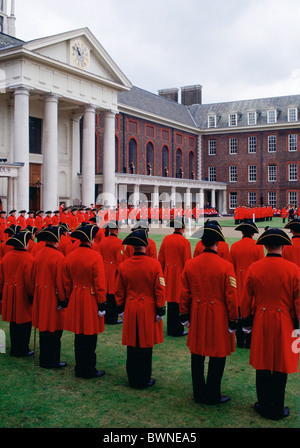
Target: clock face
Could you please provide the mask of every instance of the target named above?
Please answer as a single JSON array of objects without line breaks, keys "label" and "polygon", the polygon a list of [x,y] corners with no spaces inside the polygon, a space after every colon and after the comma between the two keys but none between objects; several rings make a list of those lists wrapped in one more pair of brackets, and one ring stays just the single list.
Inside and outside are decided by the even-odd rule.
[{"label": "clock face", "polygon": [[89,51],[85,44],[80,40],[77,40],[72,43],[71,49],[72,53],[72,58],[75,65],[79,68],[83,69],[87,67],[89,63]]}]

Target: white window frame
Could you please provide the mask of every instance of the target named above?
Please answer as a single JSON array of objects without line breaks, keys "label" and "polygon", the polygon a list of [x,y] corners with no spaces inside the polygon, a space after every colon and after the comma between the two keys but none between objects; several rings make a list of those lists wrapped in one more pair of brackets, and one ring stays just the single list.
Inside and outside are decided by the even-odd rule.
[{"label": "white window frame", "polygon": [[229,195],[229,208],[234,210],[237,206],[237,193],[235,192],[230,192]]},{"label": "white window frame", "polygon": [[230,127],[237,126],[238,120],[238,118],[237,113],[230,113],[228,116],[228,124]]},{"label": "white window frame", "polygon": [[298,192],[292,191],[293,192],[288,192],[288,203],[293,205],[295,207],[293,208],[298,208]]},{"label": "white window frame", "polygon": [[216,139],[209,139],[208,142],[208,155],[216,155]]},{"label": "white window frame", "polygon": [[257,123],[257,112],[255,111],[249,111],[248,114],[248,125],[256,125]]},{"label": "white window frame", "polygon": [[268,182],[277,182],[277,165],[275,164],[272,164],[268,165]]},{"label": "white window frame", "polygon": [[[275,135],[269,135],[268,138],[268,152],[271,153],[275,153],[277,150],[277,136]],[[270,141],[274,139],[274,142]],[[276,149],[273,149],[274,148]]]},{"label": "white window frame", "polygon": [[[256,154],[257,146],[257,137],[255,136],[252,136],[248,137],[248,153],[251,154]],[[254,142],[256,143],[253,143]],[[253,150],[254,149],[256,150]]]},{"label": "white window frame", "polygon": [[257,166],[255,165],[248,165],[248,182],[250,182],[252,183],[257,181]]},{"label": "white window frame", "polygon": [[298,121],[298,109],[295,107],[290,107],[292,108],[288,108],[288,122],[294,122]]},{"label": "white window frame", "polygon": [[237,166],[235,165],[231,166],[229,166],[229,182],[232,183],[237,182]]},{"label": "white window frame", "polygon": [[267,122],[268,124],[272,124],[277,123],[277,110],[275,109],[269,109],[267,112]]},{"label": "white window frame", "polygon": [[237,154],[237,146],[238,144],[237,139],[236,137],[232,137],[230,138],[229,139],[229,154],[233,155]]},{"label": "white window frame", "polygon": [[257,205],[257,193],[255,192],[248,192],[248,203],[250,206],[255,205]]},{"label": "white window frame", "polygon": [[288,166],[288,179],[290,182],[294,182],[298,180],[298,167],[297,163],[289,163]]},{"label": "white window frame", "polygon": [[288,151],[291,152],[296,152],[297,150],[297,143],[298,138],[297,134],[289,134],[288,137]]},{"label": "white window frame", "polygon": [[212,115],[208,115],[208,128],[214,128],[216,127],[217,117],[215,114],[210,114]]},{"label": "white window frame", "polygon": [[[272,206],[274,208],[278,207],[277,206],[277,193],[275,192],[268,192],[268,204]],[[272,197],[273,195],[273,199]]]},{"label": "white window frame", "polygon": [[215,182],[216,180],[216,166],[210,166],[208,169],[208,177],[210,182]]}]

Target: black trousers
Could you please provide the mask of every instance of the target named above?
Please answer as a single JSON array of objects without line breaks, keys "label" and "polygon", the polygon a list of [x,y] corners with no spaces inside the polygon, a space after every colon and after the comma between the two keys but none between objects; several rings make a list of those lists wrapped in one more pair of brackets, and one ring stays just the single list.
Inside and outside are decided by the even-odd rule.
[{"label": "black trousers", "polygon": [[240,348],[247,347],[245,348],[250,348],[251,344],[252,333],[245,333],[242,329],[243,326],[242,321],[241,319],[238,319],[236,332],[236,336],[237,346]]},{"label": "black trousers", "polygon": [[264,370],[256,370],[256,387],[258,402],[259,409],[261,414],[267,418],[276,419],[282,417],[284,409],[284,403],[285,391],[287,380],[287,374],[280,372]]},{"label": "black trousers", "polygon": [[91,378],[95,376],[96,366],[96,353],[97,339],[98,335],[96,334],[91,335],[79,334],[75,334],[74,346],[75,350],[75,375],[85,378]]},{"label": "black trousers", "polygon": [[10,332],[11,348],[10,352],[11,356],[19,357],[26,356],[30,350],[29,349],[29,343],[31,334],[32,322],[22,323],[23,324],[18,324],[14,322],[10,322]]},{"label": "black trousers", "polygon": [[60,362],[61,344],[61,338],[64,330],[58,330],[53,332],[45,331],[39,332],[39,349],[40,347],[39,363],[41,367],[46,367]]},{"label": "black trousers", "polygon": [[171,336],[181,336],[184,331],[184,327],[181,323],[179,308],[179,304],[175,302],[168,302],[167,305],[167,334]]},{"label": "black trousers", "polygon": [[126,369],[130,387],[135,388],[142,388],[147,387],[151,378],[152,366],[152,348],[141,348],[139,343],[138,328],[138,324],[136,324],[136,346],[127,346],[127,354]]},{"label": "black trousers", "polygon": [[205,357],[200,355],[192,354],[191,357],[191,366],[193,390],[193,393],[195,401],[201,403],[213,404],[218,403],[221,397],[221,382],[225,366],[226,357],[209,357],[207,377],[205,382],[204,367]]},{"label": "black trousers", "polygon": [[115,298],[115,296],[111,294],[107,294],[106,297],[106,313],[104,318],[106,324],[116,324],[116,323],[118,319],[118,313]]}]

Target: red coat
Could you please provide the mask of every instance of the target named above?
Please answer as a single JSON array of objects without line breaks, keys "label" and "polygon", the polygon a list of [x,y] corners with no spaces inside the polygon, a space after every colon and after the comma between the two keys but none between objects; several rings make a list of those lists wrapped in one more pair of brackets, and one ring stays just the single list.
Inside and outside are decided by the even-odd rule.
[{"label": "red coat", "polygon": [[[218,244],[217,250],[217,254],[224,259],[228,261],[229,261],[229,247],[227,242],[221,241]],[[199,240],[195,248],[193,256],[194,258],[202,253],[204,249],[204,247],[201,240]]]},{"label": "red coat", "polygon": [[71,252],[72,248],[72,241],[69,236],[62,234],[61,237],[58,247],[58,250],[63,253],[64,256],[66,256]]},{"label": "red coat", "polygon": [[64,318],[65,310],[57,310],[58,302],[65,300],[65,292],[63,282],[63,271],[65,258],[61,252],[54,248],[47,245],[39,251],[34,258],[31,280],[34,292],[32,325],[40,331],[48,331],[52,332],[64,329]]},{"label": "red coat", "polygon": [[32,321],[32,304],[29,298],[32,294],[30,281],[33,258],[26,250],[12,250],[4,258],[0,265],[0,290],[2,293],[2,320],[19,324],[27,323]]},{"label": "red coat", "polygon": [[100,254],[88,247],[84,246],[80,246],[79,248],[69,254],[66,258],[66,262],[64,272],[64,284],[66,292],[66,297],[70,300],[66,309],[65,329],[74,333],[87,335],[98,334],[104,331],[104,317],[98,317],[98,304],[106,302],[106,287],[103,261]]},{"label": "red coat", "polygon": [[180,302],[180,313],[189,315],[190,326],[187,338],[187,344],[192,354],[196,354],[204,356],[223,357],[231,354],[235,349],[235,345],[234,334],[229,333],[229,320],[236,320],[238,317],[237,294],[235,275],[232,264],[218,256],[216,252],[212,251],[205,251],[199,256],[187,262],[182,274],[182,284]]},{"label": "red coat", "polygon": [[107,290],[107,294],[115,294],[115,287],[117,275],[117,271],[120,264],[124,259],[124,247],[122,243],[122,240],[114,235],[109,235],[100,242],[99,246],[99,250],[103,258]]},{"label": "red coat", "polygon": [[20,215],[17,219],[17,225],[21,226],[21,229],[24,229],[26,226],[26,219],[25,217]]},{"label": "red coat", "polygon": [[189,241],[181,234],[173,232],[175,233],[165,236],[160,247],[158,259],[161,264],[166,284],[166,300],[169,302],[175,302],[179,303],[180,299],[181,281],[181,274],[187,260],[191,259],[191,246]]},{"label": "red coat", "polygon": [[115,296],[116,302],[118,306],[125,304],[122,339],[122,344],[129,346],[136,346],[136,325],[138,322],[138,327],[139,343],[141,348],[152,347],[154,344],[163,343],[163,321],[157,322],[155,320],[158,309],[165,306],[165,289],[163,275],[160,263],[152,258],[144,255],[134,255],[122,263],[119,267]]},{"label": "red coat", "polygon": [[292,262],[297,264],[298,267],[300,267],[300,237],[296,236],[292,237],[292,245],[284,246],[284,248],[282,254],[283,258],[284,258]]},{"label": "red coat", "polygon": [[40,230],[42,229],[44,224],[43,223],[43,219],[42,217],[38,215],[39,216],[36,216],[35,220],[35,224],[34,224],[37,229]]},{"label": "red coat", "polygon": [[237,290],[239,302],[239,306],[241,306],[241,300],[243,288],[244,283],[248,267],[254,262],[260,259],[264,258],[264,250],[262,245],[256,245],[256,241],[251,238],[247,237],[243,237],[242,239],[232,244],[230,250],[230,256],[229,261],[233,264],[237,282]]},{"label": "red coat", "polygon": [[6,219],[1,217],[0,218],[0,240],[1,242],[7,239],[5,236],[6,234],[5,235],[4,231],[7,227]]},{"label": "red coat", "polygon": [[[149,245],[146,249],[146,255],[151,257],[157,259],[157,250],[155,241],[149,238],[148,241],[149,241]],[[124,259],[130,258],[134,253],[134,249],[133,246],[129,245],[128,245],[125,250],[124,255]]]},{"label": "red coat", "polygon": [[256,369],[268,370],[289,373],[297,372],[298,355],[292,351],[292,345],[295,338],[291,338],[294,328],[293,319],[296,315],[299,322],[299,300],[300,270],[296,264],[290,262],[279,256],[266,256],[265,258],[252,264],[248,269],[243,292],[241,313],[243,318],[247,318],[250,314],[254,314],[249,363]]}]

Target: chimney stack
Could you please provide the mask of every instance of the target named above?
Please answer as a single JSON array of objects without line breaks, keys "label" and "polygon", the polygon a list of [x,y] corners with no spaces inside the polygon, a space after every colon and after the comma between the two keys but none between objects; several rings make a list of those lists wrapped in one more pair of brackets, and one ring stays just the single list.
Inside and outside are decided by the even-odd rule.
[{"label": "chimney stack", "polygon": [[181,103],[186,106],[190,106],[196,104],[202,104],[202,86],[200,85],[194,85],[190,86],[186,86],[181,88]]},{"label": "chimney stack", "polygon": [[159,96],[164,97],[162,98],[168,99],[173,101],[178,102],[178,93],[179,89],[177,88],[172,88],[168,89],[163,89],[158,91]]}]

